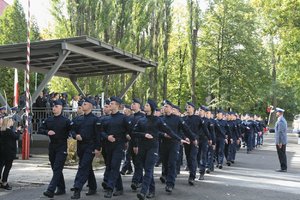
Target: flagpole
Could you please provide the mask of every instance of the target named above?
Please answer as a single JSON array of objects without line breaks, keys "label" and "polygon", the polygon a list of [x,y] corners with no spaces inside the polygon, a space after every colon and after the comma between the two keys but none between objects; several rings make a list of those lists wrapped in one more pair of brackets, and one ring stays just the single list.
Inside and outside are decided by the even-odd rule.
[{"label": "flagpole", "polygon": [[22,140],[22,159],[25,160],[29,159],[30,144],[29,133],[29,128],[28,130],[29,124],[29,115],[30,109],[29,100],[30,92],[29,87],[30,75],[29,77],[30,69],[30,0],[28,0],[28,9],[27,28],[27,60],[25,73],[26,81],[26,109],[25,113],[26,113],[25,127]]},{"label": "flagpole", "polygon": [[13,104],[14,108],[16,106],[18,106],[19,94],[19,90],[18,75],[18,71],[15,67],[14,76],[14,99]]}]

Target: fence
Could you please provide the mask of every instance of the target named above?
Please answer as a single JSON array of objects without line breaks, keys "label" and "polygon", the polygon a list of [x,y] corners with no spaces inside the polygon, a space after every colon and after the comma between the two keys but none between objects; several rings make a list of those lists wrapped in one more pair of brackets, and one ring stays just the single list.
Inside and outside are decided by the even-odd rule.
[{"label": "fence", "polygon": [[[40,108],[34,108],[32,109],[30,122],[31,122],[29,130],[31,134],[36,134],[44,119],[45,119],[52,115],[52,109],[50,108],[42,108],[38,107]],[[65,107],[63,110],[63,115],[71,120],[78,115],[77,114],[77,113],[73,111],[71,107]],[[102,109],[95,109],[92,111],[96,116],[100,117],[102,113],[101,110]]]}]

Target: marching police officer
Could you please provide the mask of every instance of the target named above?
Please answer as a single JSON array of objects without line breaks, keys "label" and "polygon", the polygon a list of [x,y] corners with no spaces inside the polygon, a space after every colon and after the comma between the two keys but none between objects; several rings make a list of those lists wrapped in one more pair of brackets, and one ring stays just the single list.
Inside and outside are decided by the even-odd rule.
[{"label": "marching police officer", "polygon": [[[105,175],[104,180],[108,181],[103,183],[102,185],[106,191],[104,198],[110,198],[114,195],[115,196],[119,196],[123,194],[123,188],[122,179],[120,175],[120,167],[123,155],[123,150],[125,146],[125,142],[127,141],[126,136],[130,133],[127,117],[123,114],[119,112],[120,105],[122,104],[122,100],[118,97],[114,96],[110,98],[110,104],[111,114],[107,120],[103,124],[102,122],[103,128],[101,135],[105,140],[105,145],[104,143],[106,154],[106,164]],[[116,190],[113,194],[114,188]]]},{"label": "marching police officer", "polygon": [[[174,140],[170,137],[164,137],[163,136],[161,145],[162,167],[162,175],[161,179],[166,179],[166,186],[165,188],[166,192],[171,193],[175,185],[176,171],[176,165],[178,158],[180,144],[181,143],[176,140]],[[164,100],[164,111],[165,115],[161,118],[167,125],[178,137],[186,139],[186,135],[190,137],[188,138],[192,138],[192,141],[195,141],[196,137],[196,136],[189,128],[183,120],[178,116],[173,114],[173,109],[174,105],[168,100]],[[182,135],[182,130],[186,134]]]},{"label": "marching police officer", "polygon": [[217,168],[221,169],[223,168],[224,152],[225,142],[228,143],[228,137],[229,127],[227,123],[227,121],[223,120],[224,114],[225,113],[221,110],[218,110],[217,113],[217,117],[215,129],[216,137],[216,154]]},{"label": "marching police officer", "polygon": [[139,142],[137,158],[138,156],[138,165],[142,166],[145,171],[141,191],[137,194],[138,200],[143,200],[147,197],[147,198],[151,198],[155,196],[155,185],[153,175],[154,168],[156,161],[158,157],[158,146],[159,138],[162,131],[164,137],[170,137],[178,141],[185,143],[189,143],[189,141],[183,140],[177,135],[158,117],[153,115],[157,106],[153,100],[148,99],[147,103],[145,105],[144,110],[146,113],[146,117],[141,118],[136,125],[134,129],[134,134],[142,140]]},{"label": "marching police officer", "polygon": [[206,168],[206,173],[208,173],[208,174],[212,171],[214,171],[214,159],[215,151],[216,139],[215,130],[216,122],[214,118],[213,119],[213,115],[209,109],[208,108],[205,114],[205,115],[208,120],[208,128],[211,135],[212,143],[212,144],[208,146],[207,159]]},{"label": "marching police officer", "polygon": [[63,116],[62,115],[62,103],[59,99],[53,102],[53,109],[52,107],[53,116],[49,117],[44,121],[39,129],[38,133],[41,134],[48,135],[50,139],[49,148],[49,159],[53,173],[51,181],[47,189],[43,194],[48,197],[52,199],[54,195],[60,195],[65,194],[65,183],[63,173],[63,168],[66,160],[67,154],[67,139],[69,135],[69,131],[71,130],[71,124],[70,120]]},{"label": "marching police officer", "polygon": [[97,105],[93,99],[89,98],[85,98],[82,106],[82,110],[85,114],[79,118],[77,121],[73,121],[72,131],[72,135],[77,141],[77,154],[79,158],[79,164],[77,173],[75,178],[74,185],[74,193],[71,199],[80,199],[80,193],[84,184],[88,179],[89,190],[85,195],[92,195],[96,193],[97,186],[95,177],[92,166],[92,162],[95,155],[100,155],[100,136],[101,124],[97,116],[92,113],[93,106]]},{"label": "marching police officer", "polygon": [[199,149],[198,153],[197,158],[200,174],[199,180],[204,180],[204,176],[206,167],[207,158],[208,146],[211,146],[212,144],[211,134],[208,129],[209,127],[208,118],[206,118],[205,114],[208,110],[208,108],[207,107],[202,105],[199,109],[199,115],[202,121],[203,126],[202,126],[200,130],[199,145]]},{"label": "marching police officer", "polygon": [[228,148],[228,156],[226,157],[227,161],[227,165],[229,166],[234,163],[236,154],[237,144],[240,137],[240,135],[237,122],[236,119],[236,114],[233,112],[228,112],[229,116],[228,123],[231,134],[231,137],[229,141]]},{"label": "marching police officer", "polygon": [[132,132],[135,125],[138,121],[141,118],[145,116],[145,114],[141,112],[141,103],[140,99],[136,98],[133,98],[132,101],[131,108],[134,113],[133,116],[131,116],[129,120],[130,132],[130,136],[131,138],[129,142],[128,152],[128,156],[129,155],[124,164],[125,167],[132,164],[130,163],[131,159],[133,161],[134,169],[134,173],[132,178],[132,182],[131,186],[132,190],[136,190],[141,186],[142,180],[142,168],[136,165],[136,158],[138,143],[138,138],[134,137],[133,133]]}]

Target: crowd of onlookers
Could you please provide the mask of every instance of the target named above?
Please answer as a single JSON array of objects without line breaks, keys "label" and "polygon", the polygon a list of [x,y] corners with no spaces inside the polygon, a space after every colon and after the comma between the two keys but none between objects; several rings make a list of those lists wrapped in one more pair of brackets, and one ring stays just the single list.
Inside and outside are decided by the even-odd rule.
[{"label": "crowd of onlookers", "polygon": [[[77,110],[78,104],[84,97],[82,95],[78,95],[70,97],[67,93],[63,92],[63,93],[54,92],[50,93],[45,92],[41,92],[35,102],[33,102],[32,107],[35,108],[51,108],[54,101],[55,101],[59,99],[63,103],[63,107],[71,107],[74,112]],[[89,95],[86,97],[92,98],[96,103],[95,109],[99,109],[101,106],[101,99],[100,95],[94,95],[96,96]],[[20,95],[19,104],[19,108],[24,108],[26,105],[26,99],[25,94]]]}]

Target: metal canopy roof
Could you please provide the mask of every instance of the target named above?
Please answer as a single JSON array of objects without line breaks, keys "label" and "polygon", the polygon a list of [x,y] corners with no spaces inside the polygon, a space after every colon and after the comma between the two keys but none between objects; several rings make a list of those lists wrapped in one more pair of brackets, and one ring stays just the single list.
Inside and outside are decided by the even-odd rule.
[{"label": "metal canopy roof", "polygon": [[[45,73],[49,72],[59,59],[62,54],[69,52],[62,61],[54,75],[59,76],[73,78],[92,76],[127,73],[135,73],[144,72],[147,67],[156,67],[157,63],[143,58],[120,49],[91,37],[85,36],[81,36],[79,37],[69,38],[35,42],[31,43],[31,55],[30,70],[34,72]],[[26,63],[26,50],[27,44],[25,43],[6,45],[0,46],[0,67],[12,67],[24,70]]]}]

